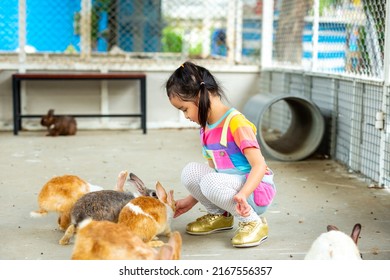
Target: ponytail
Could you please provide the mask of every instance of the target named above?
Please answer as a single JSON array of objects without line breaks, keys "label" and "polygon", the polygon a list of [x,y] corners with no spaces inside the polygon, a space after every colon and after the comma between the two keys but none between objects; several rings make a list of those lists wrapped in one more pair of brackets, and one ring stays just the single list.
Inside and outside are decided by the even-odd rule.
[{"label": "ponytail", "polygon": [[206,126],[209,113],[210,105],[209,93],[207,89],[205,82],[201,82],[200,87],[199,95],[198,114],[198,119],[201,126],[203,128]]},{"label": "ponytail", "polygon": [[207,121],[210,109],[210,95],[222,97],[224,94],[213,75],[205,68],[187,61],[175,70],[166,82],[166,90],[168,97],[177,96],[184,101],[193,101],[198,107],[198,119],[201,126],[203,128],[207,125]]}]

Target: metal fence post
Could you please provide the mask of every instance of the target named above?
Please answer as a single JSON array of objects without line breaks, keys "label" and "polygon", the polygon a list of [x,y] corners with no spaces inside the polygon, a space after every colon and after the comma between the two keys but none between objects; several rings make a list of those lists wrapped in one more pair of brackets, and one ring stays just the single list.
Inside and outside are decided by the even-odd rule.
[{"label": "metal fence post", "polygon": [[314,11],[313,26],[312,33],[313,31],[312,44],[313,49],[312,52],[312,69],[310,69],[314,72],[318,70],[318,48],[319,28],[319,16],[320,18],[319,9],[319,0],[314,0],[313,7]]},{"label": "metal fence post", "polygon": [[383,187],[390,188],[390,175],[389,177],[390,169],[390,104],[390,96],[389,92],[390,80],[390,54],[388,49],[390,45],[390,25],[390,17],[389,13],[390,9],[390,1],[386,1],[385,35],[384,50],[384,81],[382,103],[382,110],[385,114],[384,124],[384,128],[381,132],[380,148],[381,154],[380,152],[379,169],[379,180],[378,184]]},{"label": "metal fence post", "polygon": [[274,16],[273,18],[274,8],[274,0],[263,0],[262,26],[262,30],[261,49],[261,69],[264,70],[272,67],[272,63],[273,35],[273,24]]},{"label": "metal fence post", "polygon": [[91,13],[92,5],[91,0],[82,0],[81,7],[81,26],[80,31],[81,37],[80,35],[81,45],[81,58],[88,59],[90,58],[91,54]]}]

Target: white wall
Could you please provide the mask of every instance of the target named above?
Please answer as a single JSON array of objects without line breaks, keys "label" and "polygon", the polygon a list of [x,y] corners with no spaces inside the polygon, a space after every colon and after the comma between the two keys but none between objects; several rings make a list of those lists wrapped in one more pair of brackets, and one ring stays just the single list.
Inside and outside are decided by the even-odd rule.
[{"label": "white wall", "polygon": [[[52,108],[58,114],[99,114],[102,107],[108,108],[109,112],[113,114],[139,113],[139,81],[108,81],[108,102],[101,101],[101,81],[23,81],[22,86],[22,114],[33,114],[42,115]],[[165,83],[172,71],[145,71],[147,78],[147,128],[191,127],[195,125],[186,120],[181,113],[170,104],[165,91]],[[222,86],[232,106],[242,109],[249,97],[259,92],[259,86],[260,74],[255,71],[239,72],[220,72],[216,70],[211,70]],[[11,131],[13,127],[12,83],[11,76],[14,71],[2,71],[0,75],[0,130]],[[78,118],[78,125],[80,129],[131,128],[140,128],[140,118]],[[23,128],[30,130],[43,130],[37,118],[30,119],[23,119]]]}]

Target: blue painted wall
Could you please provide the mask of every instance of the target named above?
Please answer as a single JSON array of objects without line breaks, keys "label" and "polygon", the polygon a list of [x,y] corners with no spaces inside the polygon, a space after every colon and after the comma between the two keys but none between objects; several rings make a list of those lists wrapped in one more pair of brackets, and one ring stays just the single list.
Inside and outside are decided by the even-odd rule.
[{"label": "blue painted wall", "polygon": [[[26,0],[26,45],[33,47],[38,52],[64,52],[71,44],[78,52],[80,49],[80,36],[76,32],[75,27],[76,23],[75,19],[75,15],[80,12],[81,0]],[[119,4],[118,12],[118,46],[127,51],[153,52],[161,50],[161,35],[162,25],[160,3],[162,2],[158,0],[147,0],[143,1],[127,0],[118,0]],[[0,51],[15,51],[18,47],[18,0],[0,0]],[[100,19],[98,25],[98,31],[101,32],[108,28],[108,20],[107,11],[100,12]],[[104,38],[98,37],[96,47],[96,51],[106,52],[108,49],[108,43]],[[142,4],[142,13],[137,15],[134,8],[135,2],[138,5]],[[140,37],[142,41],[135,44],[136,39]],[[140,45],[141,49],[134,49]]]}]

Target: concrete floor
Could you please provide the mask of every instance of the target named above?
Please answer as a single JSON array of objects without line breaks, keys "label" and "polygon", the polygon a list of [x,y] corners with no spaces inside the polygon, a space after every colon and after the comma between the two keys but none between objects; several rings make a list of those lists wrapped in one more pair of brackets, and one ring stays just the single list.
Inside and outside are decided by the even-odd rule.
[{"label": "concrete floor", "polygon": [[[125,169],[136,174],[151,188],[158,179],[166,188],[175,190],[175,199],[183,198],[187,193],[180,183],[180,173],[183,166],[190,161],[205,161],[201,156],[197,130],[193,129],[149,130],[145,136],[139,130],[123,131],[79,131],[75,137],[45,137],[44,131],[22,132],[16,137],[10,132],[0,132],[0,206],[0,230],[2,241],[0,248],[0,260],[68,260],[71,255],[73,242],[67,246],[57,244],[63,233],[56,226],[57,215],[53,213],[40,219],[34,219],[29,216],[30,210],[37,210],[37,196],[41,188],[51,177],[66,174],[75,174],[92,183],[110,189],[114,186],[118,172]],[[232,260],[237,259],[260,260],[302,260],[313,240],[325,230],[328,224],[333,224],[349,234],[355,223],[362,223],[362,229],[359,244],[364,260],[390,260],[390,195],[388,190],[369,188],[366,183],[355,174],[347,172],[345,168],[331,160],[312,159],[290,163],[267,160],[268,164],[274,171],[278,192],[273,204],[265,214],[270,226],[268,241],[257,247],[241,249],[231,247],[230,239],[234,234],[234,230],[207,236],[191,236],[184,233],[186,224],[205,213],[201,205],[196,205],[190,212],[172,221],[172,228],[181,232],[183,237],[182,260]]]}]

